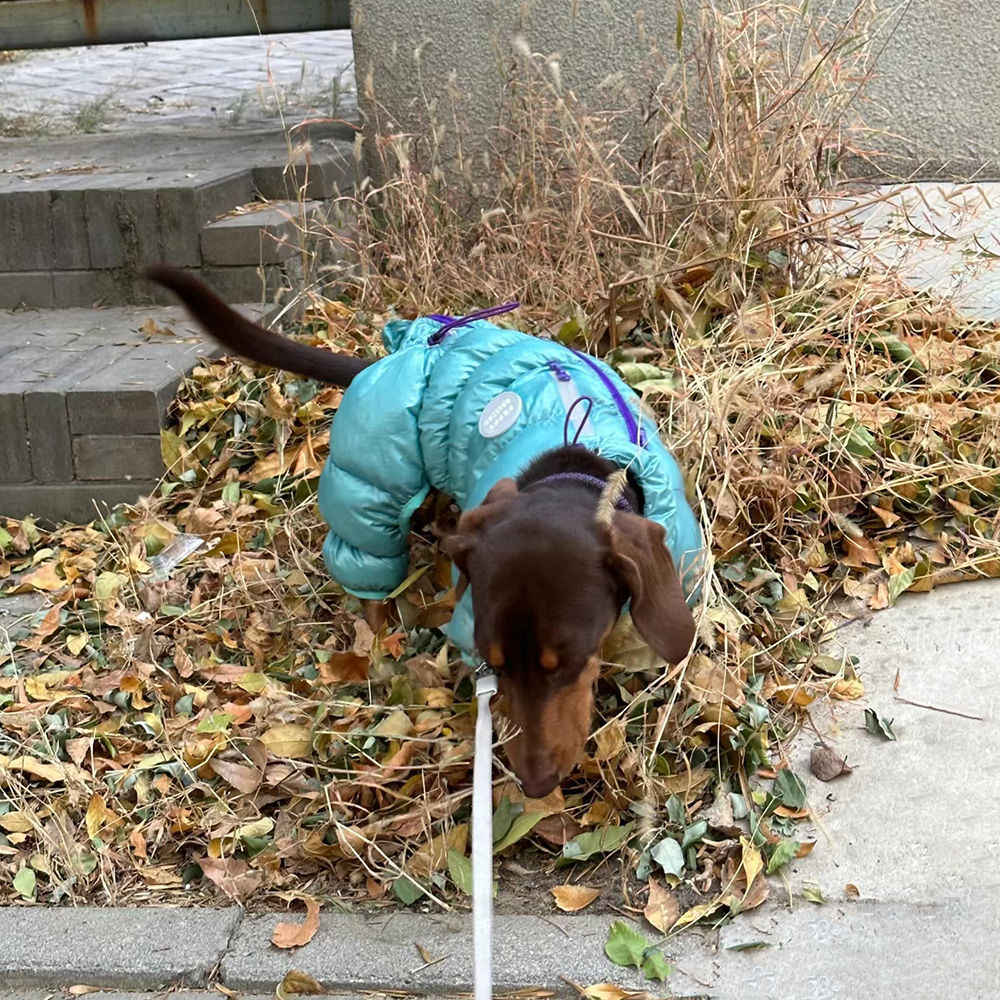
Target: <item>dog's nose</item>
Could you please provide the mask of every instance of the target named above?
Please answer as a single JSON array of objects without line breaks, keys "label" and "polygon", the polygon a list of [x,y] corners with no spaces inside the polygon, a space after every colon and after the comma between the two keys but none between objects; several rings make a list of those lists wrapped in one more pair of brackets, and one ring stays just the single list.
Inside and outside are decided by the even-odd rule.
[{"label": "dog's nose", "polygon": [[560,779],[559,773],[555,770],[541,775],[525,776],[521,778],[522,787],[526,797],[535,799],[543,798],[559,785]]}]

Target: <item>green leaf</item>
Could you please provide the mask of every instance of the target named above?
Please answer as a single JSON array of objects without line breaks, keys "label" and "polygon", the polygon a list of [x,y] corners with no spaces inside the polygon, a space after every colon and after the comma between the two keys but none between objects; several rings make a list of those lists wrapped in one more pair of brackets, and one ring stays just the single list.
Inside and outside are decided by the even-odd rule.
[{"label": "green leaf", "polygon": [[784,839],[774,848],[767,865],[766,874],[772,874],[781,868],[794,858],[801,846],[799,842],[791,839]]},{"label": "green leaf", "polygon": [[916,566],[906,567],[902,572],[890,577],[888,584],[888,592],[890,604],[895,604],[899,596],[913,584],[916,576]]},{"label": "green leaf", "polygon": [[888,720],[881,718],[872,708],[865,708],[865,726],[868,732],[876,736],[880,735],[887,740],[894,742],[897,738],[892,728],[893,719]]},{"label": "green leaf", "polygon": [[683,27],[684,21],[682,8],[678,3],[676,14],[675,37],[675,46],[678,52],[681,52],[683,41]]},{"label": "green leaf", "polygon": [[816,904],[821,905],[826,902],[819,887],[813,886],[804,886],[802,892],[803,897],[807,900]]},{"label": "green leaf", "polygon": [[453,882],[458,889],[471,897],[473,889],[473,878],[471,861],[462,854],[452,848],[447,851],[447,864],[449,873]]},{"label": "green leaf", "polygon": [[546,814],[542,813],[521,813],[514,820],[505,836],[499,841],[494,844],[494,852],[499,853],[512,845],[530,832],[533,828]]},{"label": "green leaf", "polygon": [[631,835],[635,822],[631,822],[622,826],[611,826],[602,829],[581,834],[563,846],[563,856],[560,860],[560,865],[573,861],[583,861],[598,853],[607,853],[615,850],[628,840]]},{"label": "green leaf", "polygon": [[652,859],[658,863],[665,873],[680,877],[684,869],[684,857],[681,845],[673,837],[666,837],[653,846],[650,852]]},{"label": "green leaf", "polygon": [[801,779],[787,768],[780,771],[774,781],[773,790],[774,794],[781,800],[782,804],[791,809],[801,809],[806,803],[806,788]]},{"label": "green leaf", "polygon": [[631,386],[636,387],[644,383],[651,381],[658,383],[664,383],[664,387],[668,389],[673,388],[673,379],[671,374],[662,370],[656,366],[648,363],[638,362],[624,362],[618,366],[619,375]]},{"label": "green leaf", "polygon": [[581,325],[577,319],[573,317],[562,323],[556,335],[556,339],[561,343],[565,345],[571,344],[578,336],[581,332]]},{"label": "green leaf", "polygon": [[860,341],[874,348],[885,350],[893,361],[921,373],[926,373],[926,367],[914,353],[910,347],[896,337],[889,335],[877,336]]},{"label": "green leaf", "polygon": [[877,454],[876,439],[868,429],[859,423],[853,423],[845,439],[845,447],[848,452],[858,457],[869,458]]},{"label": "green leaf", "polygon": [[252,858],[272,846],[274,842],[272,837],[251,837],[242,838],[242,845],[248,858]]},{"label": "green leaf", "polygon": [[646,882],[651,872],[651,857],[648,849],[641,852],[636,866],[635,877],[641,882]]},{"label": "green leaf", "polygon": [[632,966],[640,969],[650,942],[632,928],[620,921],[615,921],[609,931],[609,936],[605,946],[605,952],[607,956],[614,964],[625,967]]},{"label": "green leaf", "polygon": [[605,953],[612,962],[623,967],[633,966],[640,969],[647,978],[663,981],[671,974],[672,970],[660,951],[652,947],[651,943],[632,928],[619,920],[610,927],[608,939],[605,945]]},{"label": "green leaf", "polygon": [[30,868],[22,866],[13,880],[13,886],[25,899],[34,899],[36,888],[36,877],[34,871]]},{"label": "green leaf", "polygon": [[393,882],[393,891],[397,898],[403,903],[408,906],[424,895],[424,889],[407,876],[403,874]]},{"label": "green leaf", "polygon": [[95,580],[93,590],[94,597],[100,600],[108,599],[115,596],[127,578],[123,575],[108,571],[99,574]]},{"label": "green leaf", "polygon": [[493,814],[493,839],[494,845],[503,840],[508,834],[515,819],[525,810],[522,803],[513,803],[504,795]]},{"label": "green leaf", "polygon": [[755,950],[773,946],[771,942],[760,940],[755,940],[728,946],[724,949],[738,952],[743,951]]},{"label": "green leaf", "polygon": [[704,819],[689,826],[685,829],[681,843],[681,847],[685,849],[701,840],[707,832],[708,828],[708,823]]},{"label": "green leaf", "polygon": [[666,810],[669,821],[676,825],[681,825],[684,823],[686,814],[684,805],[681,799],[676,795],[671,795],[666,804]]},{"label": "green leaf", "polygon": [[730,800],[733,811],[734,820],[744,819],[748,814],[748,807],[744,796],[740,793],[730,792]]},{"label": "green leaf", "polygon": [[221,496],[222,500],[228,503],[235,503],[239,501],[241,489],[239,482],[234,481],[225,484],[222,490]]},{"label": "green leaf", "polygon": [[233,716],[228,713],[223,712],[211,714],[203,718],[199,723],[196,730],[199,733],[224,733],[228,731],[233,721]]},{"label": "green leaf", "polygon": [[13,538],[4,528],[0,527],[0,553],[4,552],[8,546],[12,545]]},{"label": "green leaf", "polygon": [[642,964],[641,970],[648,979],[661,981],[665,981],[673,970],[659,950],[653,949],[646,953],[646,957]]}]

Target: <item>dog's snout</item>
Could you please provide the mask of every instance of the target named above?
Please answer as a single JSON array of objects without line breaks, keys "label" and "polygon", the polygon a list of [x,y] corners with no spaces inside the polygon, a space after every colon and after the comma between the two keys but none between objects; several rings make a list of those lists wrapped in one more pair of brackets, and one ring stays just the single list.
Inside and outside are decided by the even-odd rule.
[{"label": "dog's snout", "polygon": [[538,799],[543,798],[556,788],[560,782],[560,776],[557,771],[553,770],[537,774],[522,776],[521,781],[525,795],[529,798]]}]

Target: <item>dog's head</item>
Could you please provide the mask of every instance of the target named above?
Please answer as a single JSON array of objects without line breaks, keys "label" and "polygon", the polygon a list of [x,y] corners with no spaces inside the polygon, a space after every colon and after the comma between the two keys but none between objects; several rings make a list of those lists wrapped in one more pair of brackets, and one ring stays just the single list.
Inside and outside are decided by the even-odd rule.
[{"label": "dog's head", "polygon": [[445,546],[461,573],[462,586],[471,585],[477,651],[497,671],[506,714],[522,731],[507,746],[508,757],[528,796],[540,798],[557,786],[579,760],[591,728],[594,683],[600,666],[600,648],[628,597],[634,625],[653,650],[669,662],[677,663],[687,654],[696,630],[660,525],[634,514],[616,511],[610,528],[595,521],[593,504],[578,492],[519,490],[513,478],[497,482],[481,505],[464,513]]}]

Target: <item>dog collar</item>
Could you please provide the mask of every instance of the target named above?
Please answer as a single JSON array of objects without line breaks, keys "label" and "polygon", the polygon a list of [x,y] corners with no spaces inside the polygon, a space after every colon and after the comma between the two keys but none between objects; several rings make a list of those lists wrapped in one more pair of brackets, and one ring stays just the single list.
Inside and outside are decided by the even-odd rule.
[{"label": "dog collar", "polygon": [[[607,483],[601,478],[584,473],[571,471],[569,472],[555,473],[535,482],[534,485],[556,481],[576,481],[592,486],[602,492]],[[623,494],[618,499],[614,505],[616,509],[631,513],[634,512],[632,506]]]}]

